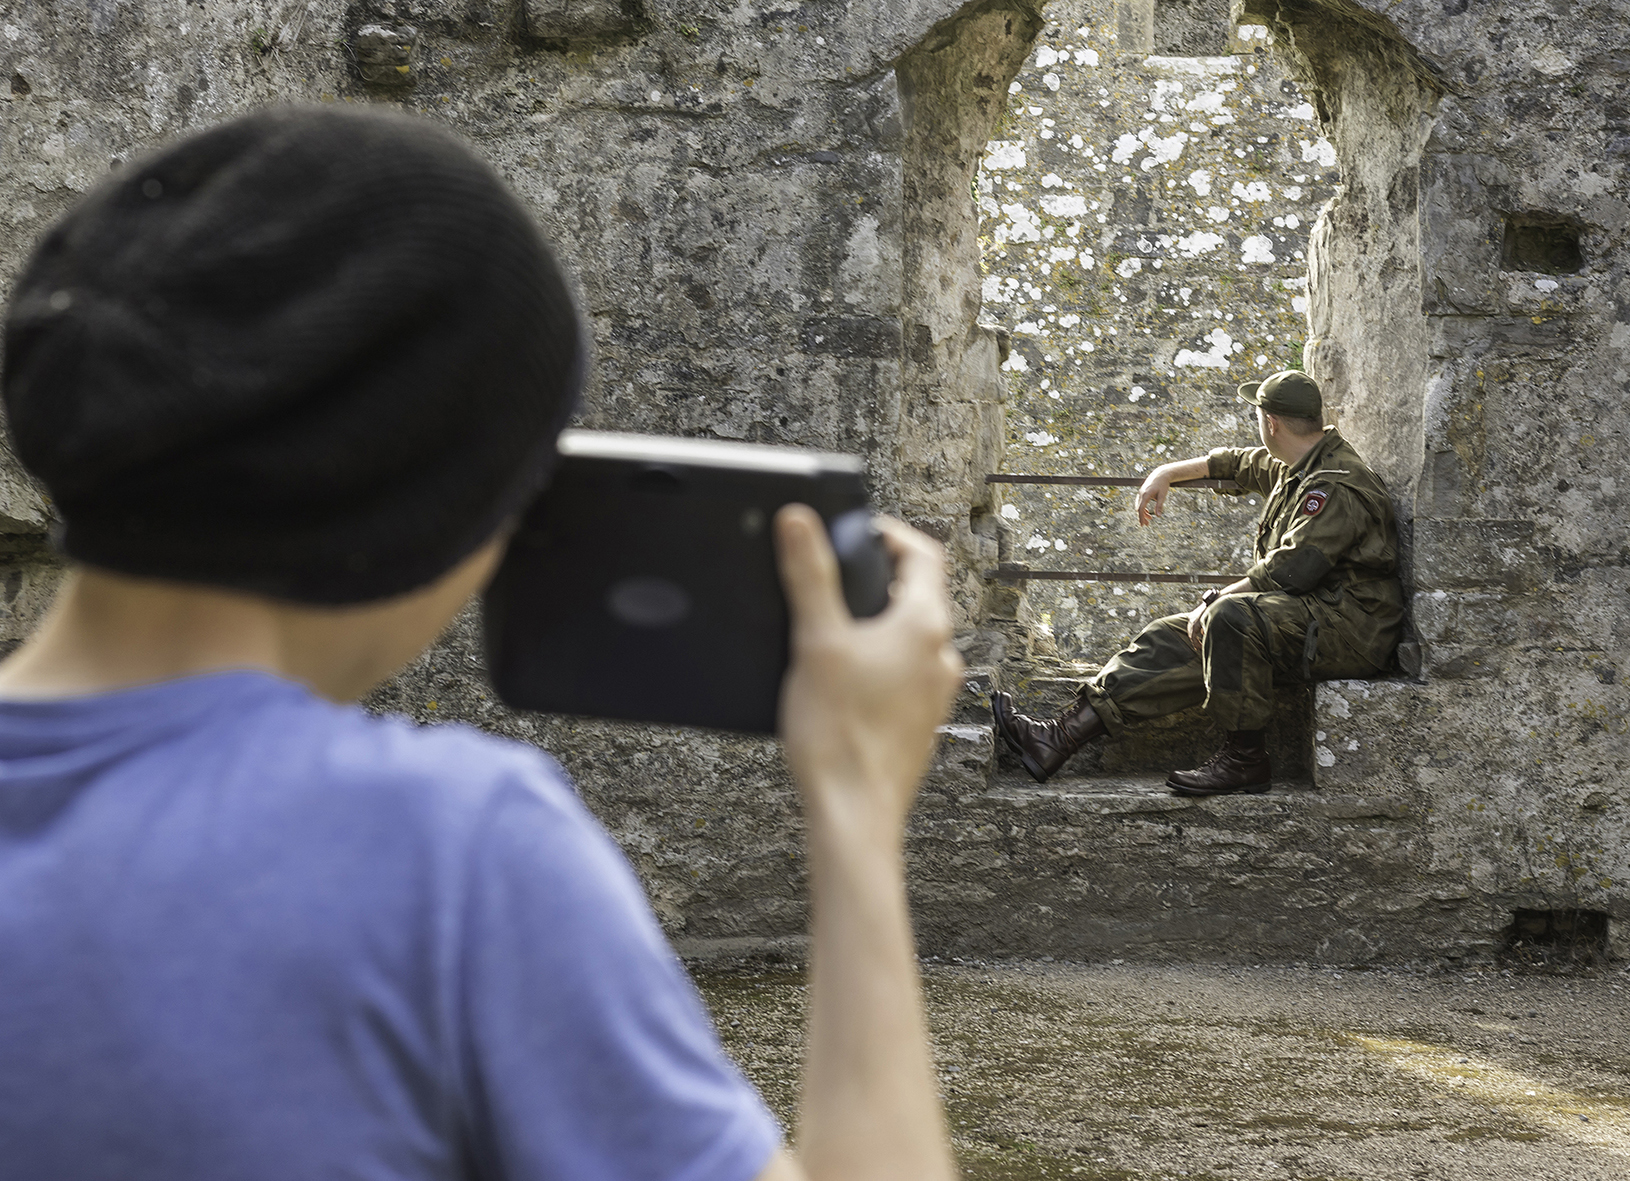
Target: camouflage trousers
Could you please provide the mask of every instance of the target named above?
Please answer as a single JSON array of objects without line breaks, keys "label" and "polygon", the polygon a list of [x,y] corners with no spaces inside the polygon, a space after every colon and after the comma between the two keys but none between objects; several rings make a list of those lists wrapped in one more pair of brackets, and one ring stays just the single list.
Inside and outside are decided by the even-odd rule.
[{"label": "camouflage trousers", "polygon": [[1224,596],[1208,607],[1200,653],[1188,643],[1188,615],[1172,615],[1153,621],[1080,690],[1114,736],[1130,722],[1158,718],[1199,704],[1224,731],[1265,729],[1273,711],[1274,678],[1298,681],[1373,677],[1385,672],[1397,643],[1400,624],[1388,619],[1382,627],[1350,598],[1333,602],[1281,592],[1253,592]]}]

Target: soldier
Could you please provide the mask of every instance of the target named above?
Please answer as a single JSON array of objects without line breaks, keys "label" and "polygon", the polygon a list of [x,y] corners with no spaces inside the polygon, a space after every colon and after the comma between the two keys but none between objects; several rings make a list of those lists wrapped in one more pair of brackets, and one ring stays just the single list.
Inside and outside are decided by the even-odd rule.
[{"label": "soldier", "polygon": [[1168,616],[1150,624],[1081,689],[1074,704],[1054,719],[1040,720],[1017,712],[1008,693],[992,694],[995,728],[1037,782],[1045,781],[1087,742],[1106,733],[1117,737],[1128,723],[1167,715],[1198,704],[1229,735],[1223,748],[1200,768],[1172,772],[1166,782],[1175,794],[1191,796],[1268,791],[1272,773],[1264,742],[1274,676],[1314,680],[1374,676],[1387,671],[1400,636],[1404,614],[1402,589],[1396,576],[1398,545],[1393,509],[1382,481],[1333,427],[1322,426],[1322,397],[1314,379],[1296,370],[1238,386],[1239,398],[1256,406],[1262,448],[1215,448],[1209,455],[1160,466],[1151,472],[1136,496],[1139,526],[1162,514],[1168,492],[1175,482],[1204,478],[1230,479],[1264,499],[1252,566],[1242,580],[1206,592],[1190,613]]}]

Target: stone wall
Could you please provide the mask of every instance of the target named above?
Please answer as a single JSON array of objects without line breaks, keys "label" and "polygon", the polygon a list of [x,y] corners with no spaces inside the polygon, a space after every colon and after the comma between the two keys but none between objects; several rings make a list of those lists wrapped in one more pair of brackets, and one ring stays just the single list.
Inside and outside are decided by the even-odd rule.
[{"label": "stone wall", "polygon": [[[1366,960],[1488,957],[1516,908],[1592,908],[1630,927],[1630,817],[1624,796],[1627,545],[1622,484],[1630,290],[1617,250],[1626,232],[1627,85],[1625,5],[1253,0],[1235,17],[1272,37],[1222,43],[1211,4],[916,0],[868,5],[572,0],[213,0],[207,5],[14,2],[0,23],[0,295],[40,229],[107,171],[178,134],[267,102],[392,102],[458,128],[516,185],[577,275],[597,348],[585,424],[816,445],[866,453],[881,500],[947,541],[971,681],[915,820],[911,857],[924,947],[972,953]],[[1340,423],[1389,479],[1406,527],[1422,678],[1329,685],[1285,703],[1310,757],[1305,788],[1247,800],[1177,802],[1107,755],[1042,791],[995,758],[983,693],[1005,677],[1056,699],[1069,685],[1062,663],[1125,636],[1127,615],[987,584],[979,573],[1038,534],[1130,563],[1226,568],[1252,508],[1196,496],[1158,532],[1102,527],[1096,501],[994,496],[982,476],[1006,463],[1127,467],[1223,434],[1231,383],[1289,359],[1305,333],[1305,361],[1331,393]],[[772,741],[506,713],[486,690],[470,618],[374,701],[427,722],[464,719],[554,750],[635,860],[670,931],[700,947],[794,938],[804,920],[794,795]],[[24,635],[58,572],[42,541],[50,509],[9,463],[0,464],[0,640]],[[1276,178],[1236,176],[1209,130],[1226,105]],[[980,227],[977,197],[1036,210],[1037,240],[996,243],[994,214]],[[1183,719],[1145,735],[1139,759],[1189,757],[1195,728]],[[1026,312],[983,293],[991,278],[1030,280]],[[1176,243],[1203,231],[1227,243],[1190,259]],[[1131,587],[1134,622],[1171,601]],[[1178,129],[1188,131],[1181,161],[1157,159]],[[1293,303],[1307,253],[1307,327]],[[1272,264],[1245,257],[1249,237],[1267,238]],[[1277,208],[1232,192],[1264,182]],[[1082,212],[1046,212],[1046,200],[1080,197]],[[1319,159],[1318,131],[1336,148],[1334,172]],[[1204,165],[1215,179],[1205,195],[1188,178]],[[1306,221],[1340,177],[1305,246]],[[999,249],[979,272],[979,233]],[[1177,365],[1182,350],[1229,365]],[[995,165],[1018,142],[1024,166]]]},{"label": "stone wall", "polygon": [[[957,606],[967,644],[983,645],[980,568],[995,557],[984,473],[996,467],[1003,435],[996,335],[980,326],[973,173],[1041,21],[1030,0],[900,0],[887,4],[769,4],[506,0],[212,0],[206,5],[18,2],[0,21],[0,102],[8,104],[0,136],[0,296],[40,230],[111,169],[176,136],[268,102],[388,103],[446,123],[470,139],[530,204],[577,279],[596,352],[582,425],[806,445],[866,454],[879,500],[944,540],[955,558]],[[670,930],[708,938],[787,935],[803,929],[796,808],[775,744],[731,736],[511,715],[495,704],[481,674],[473,619],[468,619],[373,701],[424,721],[466,720],[543,745],[557,754],[635,859]],[[4,546],[0,640],[15,642],[30,627],[59,571],[42,542],[49,509],[8,463],[0,480],[0,546]]]}]

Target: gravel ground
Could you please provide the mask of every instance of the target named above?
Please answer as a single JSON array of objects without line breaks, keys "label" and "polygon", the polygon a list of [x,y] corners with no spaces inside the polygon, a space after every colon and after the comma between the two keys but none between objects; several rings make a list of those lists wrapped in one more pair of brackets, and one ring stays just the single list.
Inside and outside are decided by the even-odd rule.
[{"label": "gravel ground", "polygon": [[[1074,1177],[1387,1181],[1391,1179],[1624,1181],[1630,1177],[1630,974],[1617,970],[1570,976],[1311,969],[1039,964],[929,965],[925,978],[944,1099],[966,1177],[1006,1181]],[[698,978],[728,1047],[790,1127],[795,1106],[805,995],[799,974],[704,973]]]}]

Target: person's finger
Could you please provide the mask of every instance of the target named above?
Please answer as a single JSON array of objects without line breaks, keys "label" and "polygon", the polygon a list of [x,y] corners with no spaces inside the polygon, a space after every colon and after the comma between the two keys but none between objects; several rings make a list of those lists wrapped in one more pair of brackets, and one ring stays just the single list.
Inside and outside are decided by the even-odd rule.
[{"label": "person's finger", "polygon": [[921,619],[930,620],[937,626],[949,627],[949,613],[943,548],[931,538],[895,519],[879,517],[877,523],[895,564],[895,591],[893,605]]},{"label": "person's finger", "polygon": [[773,525],[779,572],[794,627],[838,625],[850,618],[843,598],[838,564],[822,520],[814,510],[802,504],[788,504],[778,511]]},{"label": "person's finger", "polygon": [[894,559],[897,577],[907,579],[915,583],[922,580],[944,584],[943,549],[936,541],[896,518],[880,516],[873,519],[884,539],[885,546]]}]

